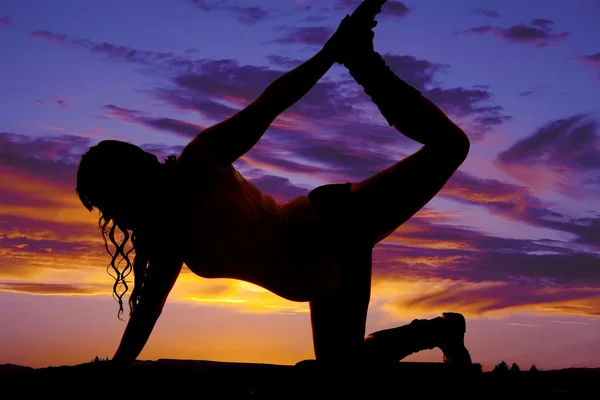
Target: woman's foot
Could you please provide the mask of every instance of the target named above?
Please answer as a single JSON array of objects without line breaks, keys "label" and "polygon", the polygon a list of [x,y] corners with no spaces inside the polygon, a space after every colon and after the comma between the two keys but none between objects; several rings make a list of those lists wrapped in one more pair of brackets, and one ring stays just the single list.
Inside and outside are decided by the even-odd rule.
[{"label": "woman's foot", "polygon": [[472,360],[468,351],[464,345],[464,335],[466,331],[466,324],[464,316],[458,313],[443,313],[441,318],[442,322],[440,343],[437,345],[443,353],[443,360],[444,362],[462,366],[468,366],[472,364]]},{"label": "woman's foot", "polygon": [[443,313],[443,315],[429,320],[413,320],[410,324],[372,333],[365,338],[364,349],[366,359],[376,363],[396,363],[411,354],[428,349],[439,348],[443,353],[444,362],[459,366],[466,366],[471,365],[470,355],[464,344],[464,334],[466,330],[465,318],[459,313]]},{"label": "woman's foot", "polygon": [[377,25],[375,18],[381,11],[381,6],[388,0],[365,0],[355,9],[352,15],[348,15],[343,19],[335,33],[324,47],[335,54],[335,61],[341,64],[345,64],[349,61],[363,57],[366,54],[374,51],[373,43],[374,33],[372,29]]},{"label": "woman's foot", "polygon": [[381,12],[381,8],[387,0],[364,0],[353,12],[350,17],[350,25],[353,31],[352,39],[348,41],[349,58],[355,55],[359,57],[369,51],[374,51],[373,43],[374,33],[372,29],[377,25],[376,16]]}]

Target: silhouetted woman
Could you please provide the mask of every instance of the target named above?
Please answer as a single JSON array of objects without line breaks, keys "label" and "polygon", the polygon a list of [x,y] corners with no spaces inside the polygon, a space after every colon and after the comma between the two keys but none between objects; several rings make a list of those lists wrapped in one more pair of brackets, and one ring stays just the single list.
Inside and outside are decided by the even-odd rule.
[{"label": "silhouetted woman", "polygon": [[[384,0],[365,0],[351,16],[346,16],[333,36],[316,55],[272,83],[259,98],[230,118],[204,130],[187,145],[178,158],[171,156],[163,164],[153,155],[131,144],[118,141],[101,141],[82,156],[77,178],[77,193],[87,209],[97,208],[101,213],[99,221],[116,280],[113,290],[120,304],[119,317],[123,311],[122,298],[128,289],[125,278],[133,271],[134,283],[129,301],[130,318],[119,347],[113,359],[116,364],[127,365],[134,361],[143,348],[184,263],[193,273],[206,278],[232,278],[254,283],[290,301],[309,302],[316,362],[343,363],[349,360],[396,361],[415,351],[439,346],[448,362],[470,364],[471,360],[463,343],[465,324],[462,315],[452,313],[430,320],[416,320],[406,326],[373,333],[365,338],[365,325],[370,297],[372,249],[380,241],[393,232],[432,199],[466,158],[469,150],[469,141],[466,134],[418,91],[393,74],[373,47],[373,27]],[[320,186],[304,196],[279,204],[270,196],[261,192],[238,173],[231,164],[252,148],[277,116],[304,96],[336,62],[343,64],[371,98],[390,125],[409,138],[423,145],[421,149],[364,181]],[[124,250],[130,232],[136,255],[132,266]],[[115,239],[116,227],[126,236],[120,245]],[[116,262],[118,256],[125,260],[126,266],[120,270]],[[107,237],[117,249],[113,255],[108,248]]]}]

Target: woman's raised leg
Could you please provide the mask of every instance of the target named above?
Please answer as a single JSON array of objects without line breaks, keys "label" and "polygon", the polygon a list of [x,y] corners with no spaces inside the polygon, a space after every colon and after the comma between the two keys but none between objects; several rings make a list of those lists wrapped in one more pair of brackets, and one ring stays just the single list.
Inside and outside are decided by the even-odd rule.
[{"label": "woman's raised leg", "polygon": [[463,131],[456,125],[434,104],[426,98],[417,90],[400,79],[387,66],[379,54],[372,49],[370,42],[366,42],[360,46],[361,50],[348,54],[344,62],[350,73],[372,99],[390,125],[407,137],[424,145],[419,151],[397,162],[371,177],[351,185],[352,201],[352,214],[346,217],[354,221],[360,231],[369,237],[373,245],[385,238],[429,202],[442,188],[466,158],[470,147],[469,139]]}]

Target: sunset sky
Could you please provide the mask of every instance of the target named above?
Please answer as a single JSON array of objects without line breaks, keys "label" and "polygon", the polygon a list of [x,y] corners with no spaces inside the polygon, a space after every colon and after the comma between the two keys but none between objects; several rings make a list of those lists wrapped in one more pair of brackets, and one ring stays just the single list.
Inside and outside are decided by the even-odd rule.
[{"label": "sunset sky", "polygon": [[[596,0],[410,0],[386,2],[375,31],[375,46],[396,74],[423,92],[465,130],[472,142],[469,157],[440,193],[426,207],[375,248],[372,297],[367,332],[410,323],[413,318],[431,318],[444,311],[462,312],[467,318],[466,342],[474,360],[488,370],[503,360],[528,368],[600,367],[600,24],[600,3]],[[114,354],[126,324],[117,319],[118,304],[111,297],[113,280],[105,270],[110,260],[99,232],[97,211],[87,212],[75,194],[75,175],[82,152],[103,139],[128,140],[163,159],[180,151],[199,131],[230,116],[255,99],[275,78],[316,54],[357,0],[126,0],[85,1],[65,0],[2,0],[0,8],[0,362],[32,366],[71,365]],[[319,184],[362,180],[420,147],[392,129],[344,68],[336,64],[303,99],[279,117],[253,149],[233,165],[260,189],[283,201],[310,191]],[[313,357],[308,304],[286,301],[258,287],[239,281],[200,278],[184,269],[140,359],[177,358],[290,364]],[[441,361],[441,352],[433,349],[408,358],[419,361]]]}]

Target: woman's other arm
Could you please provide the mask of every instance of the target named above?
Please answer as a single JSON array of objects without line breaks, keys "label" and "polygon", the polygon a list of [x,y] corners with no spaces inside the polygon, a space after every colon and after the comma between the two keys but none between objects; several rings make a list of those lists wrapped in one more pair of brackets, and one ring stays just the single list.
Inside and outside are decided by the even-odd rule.
[{"label": "woman's other arm", "polygon": [[139,302],[131,315],[119,346],[112,360],[113,364],[117,366],[128,366],[134,362],[144,347],[161,313],[167,298],[181,270],[183,262],[176,260],[168,260],[167,258],[151,261],[143,287]]}]

